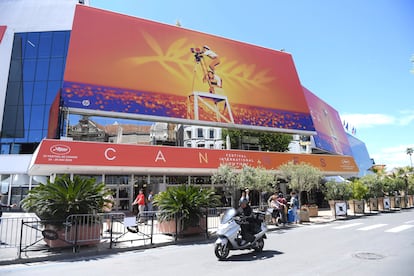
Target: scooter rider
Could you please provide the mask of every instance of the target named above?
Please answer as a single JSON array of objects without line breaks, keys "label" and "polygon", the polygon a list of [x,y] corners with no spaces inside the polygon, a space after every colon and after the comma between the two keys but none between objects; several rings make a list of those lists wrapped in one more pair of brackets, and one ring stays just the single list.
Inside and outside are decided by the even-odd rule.
[{"label": "scooter rider", "polygon": [[245,241],[250,242],[254,241],[255,237],[254,236],[255,220],[252,216],[252,210],[249,204],[247,199],[242,199],[240,202],[240,206],[237,211],[237,215],[241,216],[243,222],[240,224],[241,230],[242,239]]}]

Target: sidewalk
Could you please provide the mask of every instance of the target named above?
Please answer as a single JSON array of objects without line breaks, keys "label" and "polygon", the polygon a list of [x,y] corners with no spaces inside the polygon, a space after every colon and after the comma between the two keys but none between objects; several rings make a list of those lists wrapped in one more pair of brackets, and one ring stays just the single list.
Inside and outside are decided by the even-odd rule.
[{"label": "sidewalk", "polygon": [[[196,236],[187,237],[178,239],[177,242],[171,236],[158,234],[153,236],[153,244],[151,245],[150,241],[142,240],[137,240],[113,244],[113,248],[110,248],[109,240],[104,240],[96,246],[84,246],[80,248],[79,252],[73,252],[73,247],[62,249],[50,249],[45,245],[40,245],[38,251],[21,252],[21,259],[18,259],[18,248],[14,247],[0,246],[0,265],[5,265],[21,263],[26,263],[48,261],[61,260],[103,255],[114,254],[125,251],[132,251],[158,247],[162,246],[195,242],[209,242],[215,239],[215,235],[213,232],[208,238],[203,234]],[[303,226],[321,223],[328,223],[334,221],[335,219],[332,215],[331,211],[322,209],[318,211],[318,217],[310,217],[310,221],[299,224],[288,224],[285,226],[268,225],[269,231],[275,231],[286,228]],[[2,217],[15,217],[19,215],[23,218],[28,215],[24,213],[5,213]],[[128,233],[128,235],[138,235],[133,233]]]}]

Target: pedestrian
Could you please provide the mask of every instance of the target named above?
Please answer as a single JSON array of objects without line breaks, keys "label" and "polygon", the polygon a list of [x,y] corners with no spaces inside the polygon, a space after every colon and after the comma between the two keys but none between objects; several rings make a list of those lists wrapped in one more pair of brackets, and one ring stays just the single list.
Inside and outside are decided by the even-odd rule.
[{"label": "pedestrian", "polygon": [[152,212],[153,210],[153,202],[154,198],[153,191],[151,190],[148,195],[147,200],[147,211],[148,211]]},{"label": "pedestrian", "polygon": [[143,189],[140,189],[139,192],[134,201],[132,204],[133,205],[138,205],[138,215],[139,219],[138,222],[144,222],[144,218],[145,206],[146,206],[145,201],[145,197]]},{"label": "pedestrian", "polygon": [[272,210],[271,216],[272,218],[272,223],[276,225],[278,225],[280,221],[280,212],[281,206],[280,208],[280,203],[278,200],[278,196],[275,192],[268,200],[269,206]]},{"label": "pedestrian", "polygon": [[102,209],[105,214],[104,214],[106,221],[107,229],[104,231],[106,232],[110,232],[111,228],[111,217],[109,214],[112,210],[114,203],[114,199],[111,191],[111,193],[105,196],[104,198],[104,202],[103,209]]},{"label": "pedestrian", "polygon": [[287,201],[285,197],[284,199],[283,193],[280,192],[277,199],[280,204],[280,209],[282,222],[284,225],[287,221]]},{"label": "pedestrian", "polygon": [[298,223],[299,219],[298,217],[299,201],[297,197],[297,195],[295,191],[292,191],[291,194],[290,205],[292,212],[293,217],[293,221],[296,225]]},{"label": "pedestrian", "polygon": [[239,202],[240,205],[242,201],[247,200],[248,202],[250,201],[249,198],[249,189],[244,189],[246,190],[242,191],[241,196]]}]

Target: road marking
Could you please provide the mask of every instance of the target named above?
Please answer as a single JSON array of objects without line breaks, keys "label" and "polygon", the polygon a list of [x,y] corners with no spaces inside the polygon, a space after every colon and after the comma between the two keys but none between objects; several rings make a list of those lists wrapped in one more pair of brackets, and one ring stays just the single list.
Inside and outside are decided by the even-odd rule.
[{"label": "road marking", "polygon": [[359,225],[364,224],[362,223],[351,223],[353,224],[348,224],[340,226],[333,227],[333,229],[342,229],[349,228]]},{"label": "road marking", "polygon": [[375,224],[373,225],[368,226],[361,228],[360,228],[356,230],[362,231],[366,231],[378,228],[383,227],[389,224]]},{"label": "road marking", "polygon": [[389,232],[394,233],[400,232],[414,227],[414,225],[400,225],[402,226],[395,227],[385,231],[385,232]]},{"label": "road marking", "polygon": [[409,221],[405,222],[405,224],[409,224],[414,223],[414,220]]}]

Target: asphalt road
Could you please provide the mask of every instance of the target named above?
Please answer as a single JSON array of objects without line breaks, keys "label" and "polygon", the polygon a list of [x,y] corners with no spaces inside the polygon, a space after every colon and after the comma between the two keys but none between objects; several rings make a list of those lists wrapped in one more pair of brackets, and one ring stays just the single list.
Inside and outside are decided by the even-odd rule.
[{"label": "asphalt road", "polygon": [[0,275],[111,275],[178,275],[293,275],[397,275],[402,276],[414,275],[414,209],[393,213],[370,216],[354,219],[337,221],[326,224],[299,226],[293,226],[289,228],[268,233],[268,238],[265,242],[264,252],[256,254],[250,251],[231,251],[230,256],[227,261],[218,261],[215,256],[212,242],[176,245],[135,251],[86,259],[75,259],[63,261],[13,265],[0,267]]}]

